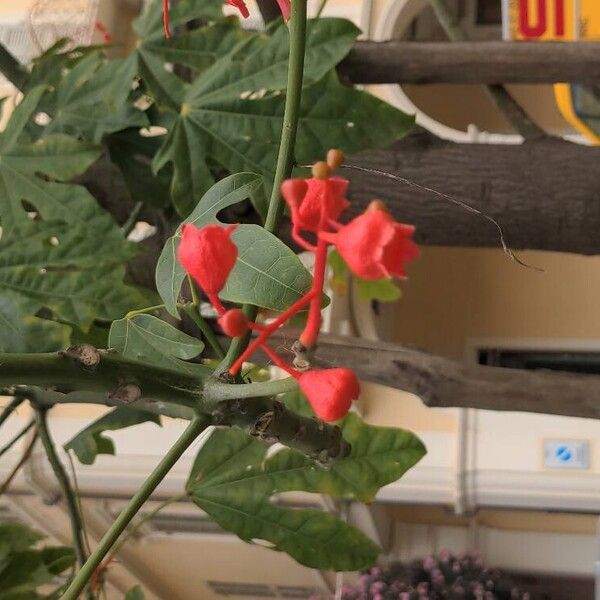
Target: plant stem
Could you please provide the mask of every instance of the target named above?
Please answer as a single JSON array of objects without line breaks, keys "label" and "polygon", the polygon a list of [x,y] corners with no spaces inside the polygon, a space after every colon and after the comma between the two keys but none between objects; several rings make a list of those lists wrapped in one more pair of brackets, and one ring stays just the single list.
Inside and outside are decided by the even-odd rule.
[{"label": "plant stem", "polygon": [[4,494],[8,489],[14,478],[22,467],[27,461],[31,455],[36,442],[38,438],[37,431],[32,437],[28,445],[24,451],[20,459],[13,469],[9,475],[0,486],[0,496]]},{"label": "plant stem", "polygon": [[[25,401],[25,397],[18,395],[20,396],[15,396],[3,410],[0,414],[0,426],[5,422],[21,403]],[[12,385],[11,383],[7,385]],[[0,364],[1,367],[1,361]]]},{"label": "plant stem", "polygon": [[225,356],[225,352],[213,330],[200,313],[200,298],[194,280],[188,275],[188,281],[192,297],[192,304],[182,308],[194,322],[200,330],[219,359],[223,359]]},{"label": "plant stem", "polygon": [[130,214],[125,222],[121,227],[122,232],[124,237],[127,237],[131,232],[134,229],[144,205],[143,201],[138,201],[134,206]]},{"label": "plant stem", "polygon": [[[47,409],[43,408],[35,407],[35,417],[38,433],[55,476],[58,482],[65,500],[70,521],[73,544],[77,561],[80,567],[84,564],[87,558],[83,533],[84,529],[81,515],[76,496],[64,467],[56,451],[47,423]],[[93,596],[88,589],[87,597],[93,600]]]},{"label": "plant stem", "polygon": [[[31,354],[9,353],[0,353],[0,387],[16,385],[37,386],[44,388],[53,388],[62,392],[101,392],[104,399],[119,398],[115,394],[125,383],[138,385],[143,398],[161,400],[201,410],[203,379],[185,374],[174,370],[160,368],[129,360],[109,351],[98,351],[92,348],[99,356],[99,362],[92,366],[86,366],[67,352],[63,353],[35,353]],[[205,375],[210,374],[208,367]]]},{"label": "plant stem", "polygon": [[152,472],[131,500],[128,505],[120,514],[105,534],[95,550],[72,581],[61,600],[76,600],[81,592],[93,575],[95,571],[130,522],[177,461],[203,430],[210,424],[209,420],[202,417],[196,417],[190,424]]},{"label": "plant stem", "polygon": [[272,396],[278,394],[295,390],[297,386],[296,380],[292,377],[287,378],[248,384],[233,385],[218,383],[211,383],[206,385],[206,392],[210,397],[212,401],[217,402],[228,400],[254,398]]},{"label": "plant stem", "polygon": [[19,62],[3,44],[0,44],[0,72],[18,89],[22,91],[29,77],[29,73],[25,67]]},{"label": "plant stem", "polygon": [[15,435],[5,446],[0,449],[0,457],[10,450],[18,440],[22,438],[31,428],[36,423],[33,419]]},{"label": "plant stem", "polygon": [[[294,148],[300,115],[299,114],[302,90],[306,37],[306,22],[307,0],[294,0],[291,4],[291,17],[289,23],[290,47],[288,62],[288,73],[283,123],[278,156],[272,191],[265,223],[265,230],[276,234],[283,209],[280,194],[280,188],[282,181],[291,175],[294,162]],[[250,338],[250,331],[246,335],[233,339],[226,356],[217,370],[224,373],[234,363],[248,345]],[[256,318],[257,308],[251,305],[245,305],[243,309],[247,318],[252,321]]]},{"label": "plant stem", "polygon": [[129,311],[126,315],[126,318],[131,318],[137,315],[150,313],[164,308],[164,304],[160,304],[152,306],[141,309]]}]

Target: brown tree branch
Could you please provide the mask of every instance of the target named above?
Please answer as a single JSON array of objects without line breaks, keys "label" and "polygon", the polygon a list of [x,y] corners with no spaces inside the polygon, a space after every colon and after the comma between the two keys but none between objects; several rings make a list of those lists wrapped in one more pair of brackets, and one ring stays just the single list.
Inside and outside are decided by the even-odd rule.
[{"label": "brown tree branch", "polygon": [[431,42],[389,41],[384,42],[358,41],[348,55],[338,66],[338,71],[344,80],[357,84],[409,83],[414,84],[454,83],[459,84],[500,84],[504,83],[537,84],[564,82],[592,83],[600,81],[600,42],[546,42],[539,44],[524,42],[483,41]]},{"label": "brown tree branch", "polygon": [[[457,407],[507,411],[517,411],[592,418],[600,418],[600,376],[467,365],[392,343],[322,334],[312,364],[321,368],[344,367],[353,369],[362,380],[381,384],[418,395],[428,407]],[[278,335],[288,340],[296,339],[296,331],[282,331]]]}]

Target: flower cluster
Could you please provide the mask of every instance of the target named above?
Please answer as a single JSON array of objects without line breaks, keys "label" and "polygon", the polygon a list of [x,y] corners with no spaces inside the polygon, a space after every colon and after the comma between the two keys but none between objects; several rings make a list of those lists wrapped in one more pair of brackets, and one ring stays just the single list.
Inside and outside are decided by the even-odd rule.
[{"label": "flower cluster", "polygon": [[[385,569],[374,567],[362,573],[356,586],[344,586],[341,596],[343,600],[441,600],[445,599],[462,600],[530,600],[530,594],[521,590],[509,579],[497,570],[484,567],[480,557],[474,554],[467,554],[456,556],[447,551],[441,551],[438,556],[429,556],[421,560],[416,560],[409,564],[396,563]],[[321,596],[315,596],[310,600],[318,600]]]},{"label": "flower cluster", "polygon": [[418,256],[418,250],[411,237],[415,228],[395,221],[380,201],[373,201],[365,212],[343,226],[337,219],[351,205],[345,196],[349,181],[331,174],[342,164],[343,156],[339,150],[330,150],[325,161],[317,162],[312,169],[312,177],[307,179],[287,179],[281,186],[281,193],[291,213],[293,238],[300,247],[315,254],[313,284],[308,292],[274,320],[264,325],[249,321],[239,308],[226,310],[218,296],[236,262],[237,248],[231,238],[236,226],[209,225],[199,228],[190,223],[183,226],[178,258],[183,267],[202,289],[218,313],[218,322],[225,334],[231,337],[243,336],[251,329],[258,334],[228,370],[232,376],[238,375],[243,364],[260,348],[274,363],[298,380],[298,385],[309,401],[317,416],[327,421],[337,421],[347,413],[360,391],[359,383],[353,371],[344,368],[314,369],[303,372],[287,364],[267,343],[269,338],[278,328],[303,309],[308,308],[308,315],[297,345],[302,352],[312,349],[316,344],[321,324],[321,307],[329,245],[334,245],[349,267],[359,277],[372,280],[405,276],[405,263]]}]

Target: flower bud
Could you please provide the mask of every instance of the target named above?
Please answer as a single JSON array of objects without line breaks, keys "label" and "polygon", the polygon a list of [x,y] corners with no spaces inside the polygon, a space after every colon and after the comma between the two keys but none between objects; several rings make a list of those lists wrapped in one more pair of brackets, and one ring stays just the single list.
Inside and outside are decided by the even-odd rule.
[{"label": "flower bud", "polygon": [[344,160],[344,156],[343,152],[338,149],[330,149],[327,154],[326,162],[329,167],[332,171],[340,167]]},{"label": "flower bud", "polygon": [[344,368],[323,369],[325,370],[314,369],[301,374],[298,381],[300,389],[306,396],[316,415],[325,421],[335,421],[345,416],[349,410],[353,400],[357,399],[360,393],[360,384],[353,371]]},{"label": "flower bud", "polygon": [[180,263],[184,269],[199,285],[219,312],[224,312],[217,295],[224,287],[228,277],[236,262],[238,251],[236,246],[231,239],[231,235],[235,229],[235,225],[228,226],[208,225],[198,228],[192,224],[185,224],[182,228],[182,238],[177,251],[177,255]]},{"label": "flower bud", "polygon": [[330,175],[330,168],[327,163],[328,162],[322,161],[317,161],[312,167],[312,176],[316,179],[323,180],[327,179]]},{"label": "flower bud", "polygon": [[240,337],[248,331],[248,322],[247,318],[241,309],[235,308],[226,311],[217,321],[225,334],[230,337]]}]

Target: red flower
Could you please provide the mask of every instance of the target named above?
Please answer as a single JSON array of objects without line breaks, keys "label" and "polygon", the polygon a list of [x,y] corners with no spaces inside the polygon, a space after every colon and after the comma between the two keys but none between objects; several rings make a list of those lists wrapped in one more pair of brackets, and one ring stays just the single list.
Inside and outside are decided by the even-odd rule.
[{"label": "red flower", "polygon": [[231,241],[230,237],[236,227],[235,225],[224,227],[217,225],[208,225],[198,228],[191,224],[185,224],[182,228],[182,237],[177,253],[179,261],[185,270],[199,285],[220,314],[226,313],[217,295],[224,287],[228,277],[235,264],[238,252],[235,244]]},{"label": "red flower", "polygon": [[335,421],[346,415],[353,400],[357,399],[360,393],[360,384],[353,371],[345,368],[335,368],[322,370],[311,370],[301,374],[299,378],[299,387],[306,396],[317,416],[326,421]]},{"label": "red flower", "polygon": [[224,333],[230,337],[239,337],[248,331],[248,321],[242,310],[238,308],[234,308],[226,311],[218,320],[218,322]]},{"label": "red flower", "polygon": [[[324,179],[313,178],[307,179],[290,179],[283,182],[281,188],[282,195],[290,210],[293,223],[296,228],[316,232],[320,230],[322,216],[326,224],[328,220],[337,220],[338,216],[350,205],[345,196],[349,181],[340,177],[328,177]],[[304,187],[300,182],[305,183]]]},{"label": "red flower", "polygon": [[397,222],[384,210],[376,208],[367,211],[354,219],[335,233],[321,232],[320,237],[336,246],[338,251],[354,274],[366,280],[375,280],[393,276],[405,277],[405,263],[417,257],[420,251],[411,238],[415,230],[413,226]]}]

